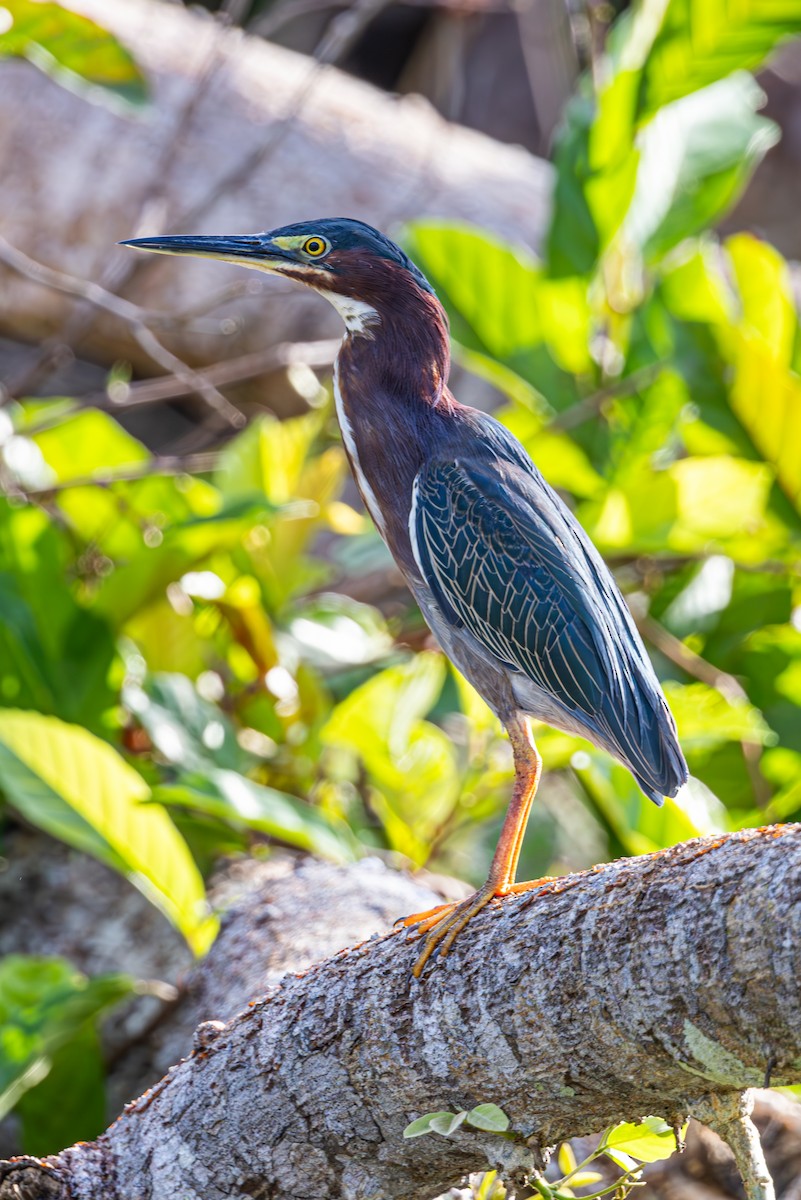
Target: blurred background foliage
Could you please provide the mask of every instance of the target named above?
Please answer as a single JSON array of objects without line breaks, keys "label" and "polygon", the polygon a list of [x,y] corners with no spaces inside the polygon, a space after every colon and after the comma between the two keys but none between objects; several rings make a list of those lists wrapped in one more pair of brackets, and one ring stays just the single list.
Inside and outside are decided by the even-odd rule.
[{"label": "blurred background foliage", "polygon": [[[671,704],[693,777],[686,791],[659,811],[642,796],[627,771],[585,742],[544,727],[535,730],[546,771],[523,850],[520,877],[557,874],[618,856],[652,851],[692,836],[799,818],[801,806],[801,339],[790,268],[776,248],[749,233],[714,233],[777,135],[751,71],[801,26],[801,6],[792,0],[731,6],[722,0],[644,0],[613,23],[604,49],[581,78],[553,142],[554,208],[543,257],[468,227],[428,220],[407,226],[401,237],[448,309],[459,367],[493,385],[500,415],[572,507],[609,562],[642,631]],[[377,534],[356,503],[332,412],[329,378],[295,367],[308,412],[284,421],[263,414],[221,448],[176,465],[150,451],[109,414],[72,397],[18,400],[0,409],[0,775],[6,830],[27,822],[112,866],[142,890],[201,955],[214,937],[217,916],[206,909],[204,880],[220,856],[289,846],[345,862],[376,851],[393,863],[483,881],[509,795],[512,757],[495,718],[433,645]],[[85,980],[66,961],[19,956],[0,961],[0,1115],[17,1106],[27,1152],[46,1152],[102,1127],[102,1072],[95,1028],[97,1015],[137,986],[125,976]],[[12,20],[0,37],[0,55],[23,55],[92,98],[128,105],[146,103],[146,86],[122,46],[92,23],[47,4],[3,0]],[[70,1076],[94,1101],[65,1110],[49,1102]]]}]

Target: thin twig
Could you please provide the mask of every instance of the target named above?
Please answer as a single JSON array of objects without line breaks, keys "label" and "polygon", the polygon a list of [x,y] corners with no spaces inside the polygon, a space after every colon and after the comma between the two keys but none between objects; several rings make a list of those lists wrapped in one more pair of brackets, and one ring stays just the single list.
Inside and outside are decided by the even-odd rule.
[{"label": "thin twig", "polygon": [[[687,646],[650,616],[635,617],[636,624],[643,636],[673,663],[692,677],[715,689],[730,703],[750,702],[746,692],[735,676],[716,667]],[[740,743],[744,758],[746,769],[758,807],[766,809],[771,799],[771,790],[760,770],[761,745],[742,739]]]},{"label": "thin twig", "polygon": [[[251,379],[274,370],[301,364],[311,367],[332,366],[342,339],[325,339],[305,343],[285,342],[197,370],[196,374],[217,386],[223,386]],[[112,402],[111,408],[125,408],[158,403],[188,394],[185,383],[179,378],[165,377],[129,385],[127,395]]]},{"label": "thin twig", "polygon": [[196,393],[233,428],[241,428],[246,420],[244,414],[229,402],[209,380],[186,364],[163,345],[146,322],[146,314],[137,306],[115,295],[92,281],[84,281],[41,264],[0,237],[0,260],[19,274],[49,289],[79,296],[93,306],[124,320],[129,326],[136,340],[154,362],[179,379],[188,393]]},{"label": "thin twig", "polygon": [[[301,364],[314,368],[328,367],[332,364],[341,343],[339,339],[326,339],[304,343],[282,342],[268,348],[195,370],[195,374],[218,387],[244,382],[275,370]],[[70,415],[79,409],[96,408],[111,412],[163,403],[191,394],[195,390],[174,374],[132,383],[115,383],[111,394],[106,390],[81,396],[70,411]],[[21,431],[30,436],[60,424],[64,418],[63,412],[45,413],[38,420],[27,423]]]},{"label": "thin twig", "polygon": [[206,472],[213,470],[218,460],[218,452],[207,452],[185,456],[155,456],[144,462],[113,472],[100,472],[39,487],[25,487],[15,482],[8,486],[9,493],[21,499],[39,500],[69,490],[92,486],[106,488],[120,483],[135,482],[155,475],[166,476]]},{"label": "thin twig", "polygon": [[661,361],[642,368],[596,391],[557,415],[548,425],[548,430],[566,430],[571,429],[593,418],[608,400],[634,394],[654,381],[667,365]]},{"label": "thin twig", "polygon": [[[139,224],[154,198],[163,195],[173,167],[178,158],[176,150],[182,142],[200,100],[207,94],[209,82],[219,62],[217,24],[211,23],[206,60],[176,121],[170,137],[166,139],[160,151],[150,165],[150,174],[139,202]],[[69,313],[60,333],[46,342],[42,347],[37,360],[9,391],[12,396],[31,394],[63,361],[64,353],[90,330],[95,318],[96,309],[84,300]],[[155,264],[151,256],[126,254],[111,257],[102,275],[102,284],[106,291],[117,293],[140,271]]]},{"label": "thin twig", "polygon": [[653,618],[649,616],[635,617],[637,626],[644,637],[672,662],[694,678],[717,690],[729,703],[738,703],[747,700],[747,694],[737,679],[732,675],[716,667],[700,656]]}]

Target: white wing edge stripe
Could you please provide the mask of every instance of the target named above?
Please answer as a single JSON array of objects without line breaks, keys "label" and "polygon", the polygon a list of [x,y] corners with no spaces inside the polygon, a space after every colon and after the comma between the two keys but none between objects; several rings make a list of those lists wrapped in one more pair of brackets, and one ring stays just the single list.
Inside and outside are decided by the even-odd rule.
[{"label": "white wing edge stripe", "polygon": [[338,362],[334,363],[334,395],[336,412],[344,443],[350,459],[357,484],[370,514],[380,533],[385,534],[386,525],[376,496],[365,476],[360,463],[354,432],[346,411],[344,400],[339,387]]},{"label": "white wing edge stripe", "polygon": [[412,492],[410,510],[408,521],[408,528],[413,557],[423,578],[425,579],[425,573],[419,550],[417,531],[417,508],[419,500],[419,473],[415,478],[412,485]]}]

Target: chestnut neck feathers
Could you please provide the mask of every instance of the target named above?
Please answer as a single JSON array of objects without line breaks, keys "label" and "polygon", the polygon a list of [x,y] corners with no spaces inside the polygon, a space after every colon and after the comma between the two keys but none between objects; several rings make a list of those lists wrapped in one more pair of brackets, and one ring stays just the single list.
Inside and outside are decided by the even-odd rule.
[{"label": "chestnut neck feathers", "polygon": [[447,318],[436,296],[421,287],[403,267],[387,261],[370,259],[358,265],[350,255],[347,276],[332,282],[331,291],[355,299],[375,310],[375,316],[365,320],[361,330],[348,331],[338,355],[336,377],[337,411],[348,455],[365,504],[396,557],[410,572],[417,573],[407,530],[414,478],[448,426],[457,404],[446,387],[450,363]]}]

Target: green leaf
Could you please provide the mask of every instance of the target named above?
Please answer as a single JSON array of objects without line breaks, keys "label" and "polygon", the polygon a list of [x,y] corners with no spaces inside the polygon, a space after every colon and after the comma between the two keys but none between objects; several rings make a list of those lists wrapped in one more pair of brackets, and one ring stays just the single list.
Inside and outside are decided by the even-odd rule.
[{"label": "green leaf", "polygon": [[339,862],[352,861],[357,857],[358,844],[346,825],[294,796],[257,783],[234,771],[215,769],[203,775],[182,777],[177,784],[166,784],[156,789],[155,796],[161,802],[213,816],[229,823],[238,829],[248,829],[265,834],[288,844]]},{"label": "green leaf", "polygon": [[628,771],[601,751],[589,747],[573,758],[571,764],[583,789],[586,802],[608,836],[612,853],[633,855],[651,853],[693,838],[722,832],[729,828],[725,808],[704,784],[692,778],[676,797],[666,799],[664,805],[658,808],[644,796]]},{"label": "green leaf", "polygon": [[459,795],[459,778],[452,744],[442,730],[421,718],[430,712],[442,689],[446,670],[442,656],[423,652],[407,663],[384,670],[355,690],[337,705],[321,732],[322,741],[332,749],[351,751],[364,765],[375,790],[371,804],[380,817],[391,845],[417,862],[424,862],[428,855],[428,840],[452,809]]},{"label": "green leaf", "polygon": [[70,1036],[69,1040],[51,1054],[49,1071],[37,1085],[25,1091],[16,1106],[16,1112],[22,1124],[22,1149],[24,1153],[38,1156],[56,1153],[60,1148],[96,1138],[106,1127],[106,1105],[103,1057],[97,1030],[88,1022]]},{"label": "green leaf", "polygon": [[109,415],[96,409],[80,410],[54,427],[35,435],[33,439],[51,471],[54,482],[64,483],[88,477],[96,473],[105,478],[122,469],[136,467],[148,461],[151,456],[144,445],[129,434]]},{"label": "green leaf", "polygon": [[602,1152],[614,1151],[616,1155],[625,1154],[640,1162],[647,1163],[659,1161],[670,1157],[676,1150],[676,1142],[673,1130],[662,1118],[648,1117],[640,1124],[624,1123],[607,1130],[598,1148]]},{"label": "green leaf", "polygon": [[547,278],[533,255],[469,226],[420,220],[407,228],[405,241],[410,253],[432,283],[449,314],[454,339],[469,352],[503,364],[560,409],[578,397],[572,375],[588,372],[591,366],[588,349],[589,331],[589,308],[585,285],[579,280],[555,280]]},{"label": "green leaf", "polygon": [[762,156],[778,141],[779,129],[774,123],[755,114],[766,98],[751,76],[742,71],[663,108],[643,130],[638,141],[640,156],[633,196],[619,233],[623,243],[652,258],[660,257],[680,241],[708,227],[734,203]]},{"label": "green leaf", "polygon": [[773,735],[758,709],[746,701],[730,701],[717,690],[701,682],[683,685],[668,680],[663,686],[678,727],[681,742],[685,752],[690,753],[701,749],[707,750],[728,741],[743,742],[753,745],[767,745],[772,743]]},{"label": "green leaf", "polygon": [[644,0],[614,26],[608,43],[612,51],[600,74],[602,81],[595,92],[586,78],[581,82],[578,95],[567,106],[561,128],[557,133],[554,158],[557,171],[554,208],[548,238],[549,271],[553,276],[588,275],[619,229],[631,201],[637,178],[639,150],[635,142],[641,72],[665,14],[666,0]]},{"label": "green leaf", "polygon": [[559,1147],[557,1154],[557,1161],[559,1168],[563,1176],[567,1176],[573,1173],[578,1165],[573,1149],[569,1142],[564,1142]]},{"label": "green leaf", "polygon": [[634,1171],[638,1165],[635,1159],[621,1151],[608,1148],[605,1152],[608,1158],[618,1166],[623,1171],[627,1173]]},{"label": "green leaf", "polygon": [[93,21],[54,3],[42,3],[35,0],[4,0],[0,12],[0,58],[11,56],[27,58],[62,85],[80,93],[90,100],[107,102],[111,99],[130,105],[141,106],[148,98],[148,89],[144,77],[130,54],[114,36]]},{"label": "green leaf", "polygon": [[787,264],[775,250],[749,235],[741,234],[727,240],[726,248],[735,276],[743,313],[736,332],[727,331],[736,367],[736,374],[731,393],[731,407],[761,455],[774,467],[778,482],[797,512],[801,513],[801,380],[791,366],[798,325]]},{"label": "green leaf", "polygon": [[30,508],[13,508],[0,499],[0,625],[0,704],[35,708],[100,730],[105,714],[115,700],[107,679],[117,654],[111,629],[104,620],[77,602],[69,584],[71,547],[68,535],[49,520],[44,512]]},{"label": "green leaf", "polygon": [[122,701],[147,731],[154,745],[167,761],[188,771],[199,770],[212,766],[242,770],[252,765],[256,760],[238,745],[235,730],[229,718],[220,708],[201,697],[190,679],[182,674],[154,674],[147,680],[145,688],[130,684],[123,688]]},{"label": "green leaf", "polygon": [[320,581],[320,565],[310,561],[305,552],[311,538],[322,524],[328,505],[339,495],[346,469],[345,453],[337,445],[315,455],[314,447],[323,426],[325,413],[313,410],[304,416],[281,421],[271,416],[262,416],[229,443],[221,453],[214,479],[226,503],[266,498],[273,506],[282,506],[273,518],[263,523],[260,540],[249,538],[248,551],[253,573],[258,578],[268,611],[280,610],[291,596]]},{"label": "green leaf", "polygon": [[727,455],[697,456],[677,460],[664,470],[654,470],[653,464],[642,460],[619,481],[615,479],[603,496],[580,507],[579,518],[600,547],[618,551],[625,546],[626,551],[696,553],[723,550],[737,561],[759,563],[764,557],[764,545],[759,538],[768,531],[767,509],[773,475],[769,465]]},{"label": "green leaf", "polygon": [[463,1110],[455,1114],[436,1114],[430,1118],[430,1129],[443,1136],[450,1136],[462,1125],[468,1114]]},{"label": "green leaf", "polygon": [[270,415],[263,415],[247,427],[225,446],[218,459],[214,479],[226,501],[250,501],[263,496],[274,505],[282,505],[297,499],[303,471],[315,441],[321,432],[322,414],[314,412],[282,422]]},{"label": "green leaf", "polygon": [[500,1107],[492,1103],[484,1103],[473,1108],[466,1116],[467,1122],[474,1127],[485,1131],[498,1133],[504,1132],[509,1128],[510,1122],[508,1117]]},{"label": "green leaf", "polygon": [[432,1121],[450,1121],[454,1120],[457,1114],[445,1111],[440,1111],[426,1114],[408,1124],[403,1132],[403,1136],[408,1139],[418,1137],[428,1133],[434,1131]]},{"label": "green leaf", "polygon": [[216,929],[215,921],[206,914],[204,885],[186,845],[164,809],[148,802],[151,792],[142,778],[113,748],[85,730],[34,712],[0,709],[0,784],[9,802],[34,825],[116,868],[141,890],[184,935],[195,953],[202,953],[209,946]]},{"label": "green leaf", "polygon": [[613,308],[625,311],[640,300],[642,284],[634,248],[640,247],[652,257],[713,222],[739,194],[752,168],[776,138],[775,125],[753,115],[760,102],[759,88],[741,68],[756,66],[783,35],[801,31],[801,6],[797,0],[778,0],[778,11],[765,17],[760,0],[735,5],[726,0],[642,0],[614,24],[608,40],[608,56],[596,73],[596,93],[586,79],[568,108],[556,140],[555,159],[557,175],[552,222],[548,237],[549,270],[554,276],[588,275],[614,239],[616,248],[607,256],[604,275]]},{"label": "green leaf", "polygon": [[[68,1047],[78,1041],[91,1056],[92,1051],[86,1039],[91,1036],[94,1020],[102,1012],[128,996],[133,989],[133,979],[124,975],[108,975],[87,979],[64,959],[22,955],[10,955],[0,960],[0,1118],[40,1087],[56,1064],[62,1081],[66,1078],[62,1070],[69,1058]],[[45,1153],[58,1149],[56,1142],[36,1150],[39,1135],[23,1112],[27,1153]],[[83,1135],[93,1136],[97,1113],[91,1102],[84,1121],[79,1110],[73,1112],[71,1127],[82,1126]],[[31,1099],[26,1111],[31,1121],[39,1107]],[[96,1079],[96,1064],[87,1064],[87,1076]],[[61,1106],[68,1110],[70,1106],[62,1094]],[[86,1080],[75,1080],[79,1090]]]},{"label": "green leaf", "polygon": [[718,0],[670,0],[664,21],[651,50],[644,73],[640,103],[641,116],[646,119],[664,105],[722,78],[739,69],[756,70],[782,40],[801,34],[801,3],[797,0]]},{"label": "green leaf", "polygon": [[590,276],[601,253],[601,239],[587,197],[584,185],[589,169],[589,135],[595,113],[594,103],[590,96],[579,94],[568,103],[555,139],[554,160],[556,175],[551,221],[547,236],[547,261],[550,274],[555,278],[568,278],[572,276]]}]

